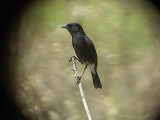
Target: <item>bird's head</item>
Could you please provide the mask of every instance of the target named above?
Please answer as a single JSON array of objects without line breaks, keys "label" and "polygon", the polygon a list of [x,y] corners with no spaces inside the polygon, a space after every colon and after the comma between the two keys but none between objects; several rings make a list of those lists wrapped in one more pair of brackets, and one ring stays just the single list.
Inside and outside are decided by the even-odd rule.
[{"label": "bird's head", "polygon": [[68,30],[72,36],[76,34],[81,34],[85,35],[85,34],[81,25],[77,23],[70,23],[61,27],[64,28],[68,29]]}]

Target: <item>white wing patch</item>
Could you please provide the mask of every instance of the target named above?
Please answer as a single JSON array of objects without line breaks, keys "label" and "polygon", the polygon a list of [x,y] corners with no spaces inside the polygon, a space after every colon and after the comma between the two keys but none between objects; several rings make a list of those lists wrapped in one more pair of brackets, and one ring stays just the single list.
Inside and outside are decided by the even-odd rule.
[{"label": "white wing patch", "polygon": [[90,69],[93,74],[96,74],[95,68],[95,64],[88,64],[88,65]]}]

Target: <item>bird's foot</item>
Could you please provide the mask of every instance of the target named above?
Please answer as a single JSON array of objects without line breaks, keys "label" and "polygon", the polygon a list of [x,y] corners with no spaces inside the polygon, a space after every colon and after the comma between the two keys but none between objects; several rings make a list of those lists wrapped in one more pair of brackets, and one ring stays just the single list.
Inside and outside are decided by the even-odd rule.
[{"label": "bird's foot", "polygon": [[81,81],[81,76],[79,77],[78,75],[76,78],[77,82],[75,83],[79,84]]},{"label": "bird's foot", "polygon": [[78,60],[80,62],[78,58],[76,56],[72,56],[71,58],[70,56],[69,62],[73,61],[72,60],[72,58]]},{"label": "bird's foot", "polygon": [[70,57],[69,62],[73,61],[72,60],[72,58],[75,59],[77,58],[75,56],[71,56],[73,57]]}]

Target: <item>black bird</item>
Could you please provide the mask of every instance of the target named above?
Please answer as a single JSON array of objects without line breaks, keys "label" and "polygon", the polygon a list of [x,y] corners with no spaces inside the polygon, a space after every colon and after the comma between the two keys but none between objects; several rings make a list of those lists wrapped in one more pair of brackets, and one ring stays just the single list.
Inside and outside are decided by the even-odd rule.
[{"label": "black bird", "polygon": [[79,61],[83,64],[84,62],[85,66],[84,70],[82,74],[82,76],[84,72],[88,65],[89,67],[90,68],[93,80],[94,87],[97,88],[102,88],[102,85],[100,81],[99,77],[97,73],[97,67],[98,63],[96,50],[92,41],[88,38],[83,29],[81,25],[77,23],[72,23],[68,24],[64,26],[61,27],[63,28],[67,28],[70,33],[72,37],[72,45],[74,49]]}]

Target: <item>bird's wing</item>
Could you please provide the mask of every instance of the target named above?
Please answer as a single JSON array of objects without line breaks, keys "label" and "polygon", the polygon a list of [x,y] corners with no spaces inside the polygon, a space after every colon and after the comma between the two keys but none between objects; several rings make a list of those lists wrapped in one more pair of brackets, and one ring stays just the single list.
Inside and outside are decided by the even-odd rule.
[{"label": "bird's wing", "polygon": [[98,61],[97,63],[98,59],[97,61],[97,55],[95,47],[92,41],[87,37],[85,37],[85,39],[86,45],[87,45],[91,52],[90,52],[92,55],[95,61],[94,61],[97,67]]}]

